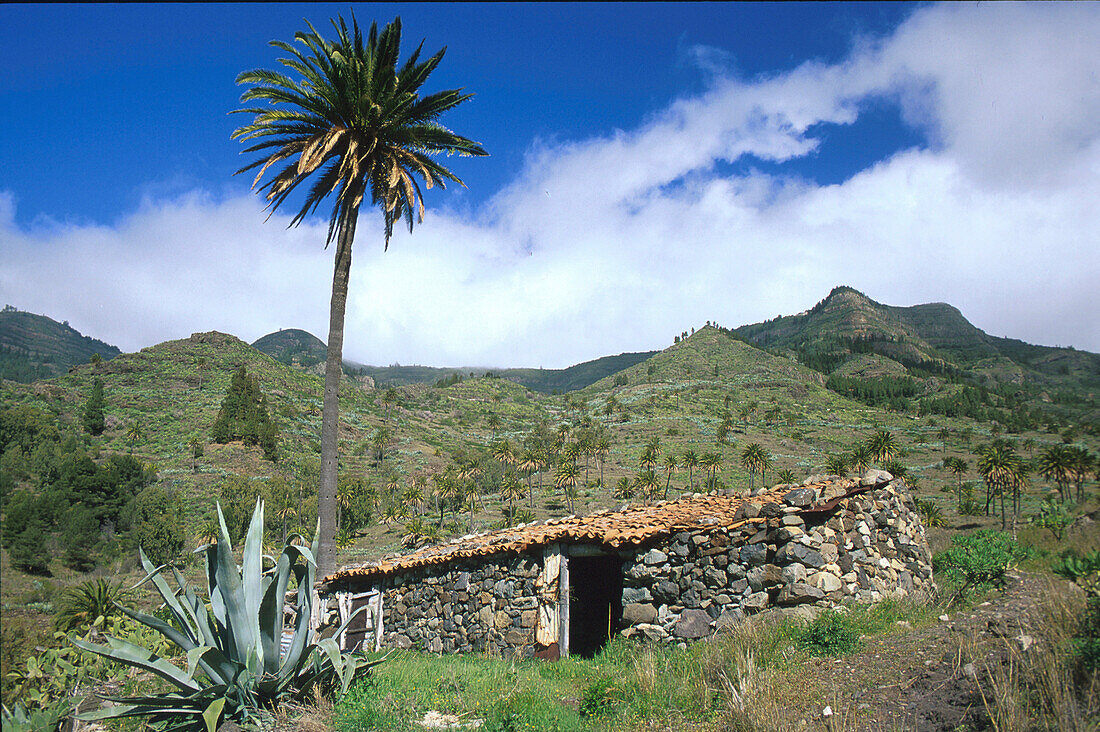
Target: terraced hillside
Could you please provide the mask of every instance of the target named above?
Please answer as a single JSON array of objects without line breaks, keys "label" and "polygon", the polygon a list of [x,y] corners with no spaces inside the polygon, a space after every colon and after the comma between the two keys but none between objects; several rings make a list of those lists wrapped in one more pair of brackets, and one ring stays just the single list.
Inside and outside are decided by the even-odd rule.
[{"label": "terraced hillside", "polygon": [[120,355],[119,349],[102,341],[83,335],[69,326],[68,322],[60,323],[48,317],[18,310],[7,305],[0,313],[0,378],[28,383],[37,379],[60,376],[75,364],[85,363],[96,354],[105,361]]},{"label": "terraced hillside", "polygon": [[1018,340],[992,336],[971,324],[958,309],[942,302],[905,307],[885,306],[848,287],[838,287],[809,311],[735,329],[732,333],[761,348],[790,354],[821,373],[872,379],[905,376],[922,380],[921,395],[953,398],[967,385],[996,393],[996,398],[982,395],[985,405],[1002,411],[1000,421],[1034,427],[1041,423],[1100,423],[1100,355],[1074,349],[1031,345]]}]

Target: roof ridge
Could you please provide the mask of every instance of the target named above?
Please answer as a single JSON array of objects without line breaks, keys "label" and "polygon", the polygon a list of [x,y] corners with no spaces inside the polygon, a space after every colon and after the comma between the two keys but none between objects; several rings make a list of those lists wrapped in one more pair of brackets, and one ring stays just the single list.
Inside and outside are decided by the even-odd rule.
[{"label": "roof ridge", "polygon": [[697,527],[731,528],[743,525],[746,520],[734,518],[743,503],[772,503],[781,499],[793,490],[826,486],[841,482],[857,487],[861,485],[860,479],[831,477],[824,480],[799,485],[781,484],[754,496],[741,495],[737,496],[696,493],[679,499],[664,500],[654,504],[627,507],[618,511],[603,509],[584,516],[571,515],[462,537],[340,569],[322,580],[325,585],[344,578],[383,575],[453,560],[492,555],[512,550],[521,551],[563,540],[596,541],[614,548],[628,544],[638,544],[669,532]]}]

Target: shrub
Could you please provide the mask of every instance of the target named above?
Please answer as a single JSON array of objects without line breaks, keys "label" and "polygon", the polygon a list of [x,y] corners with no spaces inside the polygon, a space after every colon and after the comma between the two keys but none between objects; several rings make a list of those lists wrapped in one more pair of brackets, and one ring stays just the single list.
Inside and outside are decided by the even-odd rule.
[{"label": "shrub", "polygon": [[581,715],[587,717],[597,717],[607,715],[620,700],[620,691],[613,680],[609,677],[599,677],[590,683],[583,691],[579,707]]},{"label": "shrub", "polygon": [[1032,518],[1032,522],[1038,527],[1050,530],[1056,540],[1061,541],[1067,530],[1072,524],[1073,520],[1062,503],[1051,501],[1046,501],[1039,508],[1037,515]]},{"label": "shrub", "polygon": [[855,652],[860,646],[860,633],[850,618],[834,610],[824,610],[815,620],[798,631],[795,644],[814,655],[835,655]]},{"label": "shrub", "polygon": [[955,597],[961,597],[970,590],[994,585],[1003,588],[1007,570],[1014,560],[1027,557],[1030,553],[1019,545],[1009,533],[993,530],[984,530],[954,537],[950,548],[936,555],[933,559],[934,568],[947,574],[950,579],[960,584]]}]

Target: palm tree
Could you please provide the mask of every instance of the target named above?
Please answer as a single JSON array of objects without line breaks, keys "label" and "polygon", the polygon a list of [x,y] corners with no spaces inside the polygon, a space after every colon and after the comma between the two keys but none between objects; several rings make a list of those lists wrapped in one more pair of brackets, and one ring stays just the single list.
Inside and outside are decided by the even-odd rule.
[{"label": "palm tree", "polygon": [[663,466],[666,473],[666,484],[663,497],[667,499],[671,478],[677,467],[679,466],[676,457],[670,453],[665,456],[663,463]]},{"label": "palm tree", "polygon": [[133,449],[136,443],[145,437],[145,432],[143,427],[140,422],[135,421],[130,424],[126,434],[126,437],[129,444],[129,454],[133,455]]},{"label": "palm tree", "polygon": [[508,504],[508,517],[510,522],[514,519],[515,513],[515,502],[522,499],[524,495],[523,489],[514,473],[508,472],[502,479],[500,490],[500,499]]},{"label": "palm tree", "polygon": [[491,448],[492,456],[506,469],[516,463],[516,455],[513,447],[508,439],[503,439],[496,443]]},{"label": "palm tree", "polygon": [[961,507],[962,495],[962,476],[966,473],[969,468],[968,463],[964,460],[958,457],[950,457],[945,460],[945,466],[953,472],[957,478],[957,507]]},{"label": "palm tree", "polygon": [[1076,489],[1076,499],[1079,504],[1083,499],[1083,486],[1089,474],[1094,468],[1095,457],[1089,453],[1087,449],[1081,446],[1067,446],[1068,458],[1068,475],[1072,480]]},{"label": "palm tree", "polygon": [[685,451],[680,460],[680,465],[688,469],[689,475],[689,491],[693,491],[693,471],[699,464],[699,459],[697,453],[693,450],[690,449]]},{"label": "palm tree", "polygon": [[1001,499],[1002,531],[1007,527],[1005,508],[1005,492],[1010,486],[1018,491],[1025,478],[1025,472],[1019,456],[1011,446],[1001,441],[995,442],[979,450],[978,470],[987,486],[987,498],[984,512],[988,515],[991,502],[995,506],[995,499],[999,495]]},{"label": "palm tree", "polygon": [[569,508],[570,513],[574,513],[574,500],[576,496],[576,487],[579,480],[579,468],[575,462],[568,460],[561,463],[556,471],[555,480],[556,487],[562,490],[566,498]]},{"label": "palm tree", "polygon": [[887,463],[898,453],[899,447],[896,439],[889,430],[882,429],[875,432],[868,441],[867,446],[872,458],[877,461],[882,465]]},{"label": "palm tree", "polygon": [[608,437],[604,435],[600,435],[595,441],[593,448],[593,454],[599,463],[600,479],[599,477],[601,489],[604,485],[604,465],[610,450],[610,443]]},{"label": "palm tree", "polygon": [[652,469],[642,470],[635,478],[634,486],[638,496],[646,503],[660,490],[659,480],[655,473]]},{"label": "palm tree", "polygon": [[[241,97],[242,104],[260,103],[234,111],[255,116],[252,122],[236,129],[232,137],[253,143],[243,152],[263,155],[237,173],[261,167],[252,185],[264,194],[273,213],[304,180],[315,178],[291,226],[299,224],[331,194],[335,194],[325,246],[336,241],[321,437],[322,455],[318,504],[320,543],[317,574],[323,577],[335,570],[335,502],[337,475],[338,392],[341,378],[345,312],[353,242],[360,208],[365,198],[381,211],[384,227],[384,251],[388,246],[395,224],[404,219],[410,232],[425,213],[418,177],[426,188],[462,180],[432,159],[433,154],[487,155],[480,144],[451,132],[437,123],[441,115],[472,97],[456,89],[420,96],[419,90],[442,59],[445,49],[420,62],[421,45],[399,68],[401,26],[399,17],[379,32],[373,23],[365,39],[354,17],[350,29],[340,17],[333,21],[336,41],[325,40],[314,28],[294,34],[298,45],[274,40],[271,45],[289,55],[279,61],[298,76],[297,80],[277,71],[257,69],[240,73],[236,83],[250,86]],[[265,184],[259,185],[269,167],[283,165]]]},{"label": "palm tree", "polygon": [[720,468],[722,463],[722,456],[716,452],[706,452],[701,455],[699,459],[700,467],[706,470],[708,475],[707,482],[708,492],[714,489],[717,483],[716,474]]},{"label": "palm tree", "polygon": [[1041,453],[1038,460],[1038,470],[1041,475],[1048,480],[1054,481],[1058,486],[1062,500],[1065,501],[1067,496],[1067,486],[1070,481],[1070,470],[1071,458],[1067,446],[1058,444],[1050,446]]}]

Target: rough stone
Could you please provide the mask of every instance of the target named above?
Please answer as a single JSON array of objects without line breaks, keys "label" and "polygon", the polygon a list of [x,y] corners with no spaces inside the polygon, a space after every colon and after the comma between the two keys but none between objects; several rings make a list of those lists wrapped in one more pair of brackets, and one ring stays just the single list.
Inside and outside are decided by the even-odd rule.
[{"label": "rough stone", "polygon": [[884,470],[873,469],[866,471],[860,481],[860,486],[869,486],[887,482],[893,480],[893,475]]},{"label": "rough stone", "polygon": [[668,560],[668,555],[656,549],[652,549],[643,557],[643,562],[647,565],[651,566],[661,564]]},{"label": "rough stone", "polygon": [[795,583],[786,586],[781,590],[777,598],[777,603],[781,605],[792,605],[810,602],[815,602],[824,598],[824,591],[805,583]]},{"label": "rough stone", "polygon": [[833,592],[841,589],[844,585],[840,578],[833,574],[828,572],[816,572],[810,579],[808,583],[826,593]]},{"label": "rough stone", "polygon": [[800,564],[791,564],[783,568],[781,577],[784,584],[790,584],[798,582],[805,582],[807,578],[807,572],[805,566]]},{"label": "rough stone", "polygon": [[793,562],[797,562],[813,568],[818,568],[824,565],[825,562],[820,552],[814,550],[799,543],[792,542],[784,545],[777,553],[777,561],[785,564]]},{"label": "rough stone", "polygon": [[810,506],[814,501],[816,497],[814,489],[809,488],[798,488],[788,492],[784,497],[784,502],[791,506],[802,508]]},{"label": "rough stone", "polygon": [[710,634],[712,621],[708,613],[702,610],[692,609],[687,609],[681,615],[674,627],[673,634],[679,638],[700,638]]},{"label": "rough stone", "polygon": [[645,623],[650,624],[657,622],[657,609],[652,604],[642,603],[632,603],[624,606],[623,611],[623,622],[634,625]]},{"label": "rough stone", "polygon": [[653,591],[654,598],[668,602],[674,602],[678,601],[680,593],[680,589],[678,585],[668,580],[663,579],[658,581]]},{"label": "rough stone", "polygon": [[767,547],[763,544],[749,544],[742,547],[740,551],[740,559],[741,563],[747,566],[756,566],[764,564],[767,558]]},{"label": "rough stone", "polygon": [[769,564],[754,568],[748,573],[747,578],[750,587],[755,591],[759,591],[763,588],[779,585],[783,583],[783,570],[776,565]]},{"label": "rough stone", "polygon": [[649,589],[644,587],[638,588],[627,587],[623,589],[622,600],[624,604],[648,602],[653,600],[653,596]]},{"label": "rough stone", "polygon": [[742,603],[742,609],[746,612],[756,612],[764,609],[769,604],[769,597],[767,592],[756,592],[746,597]]}]

